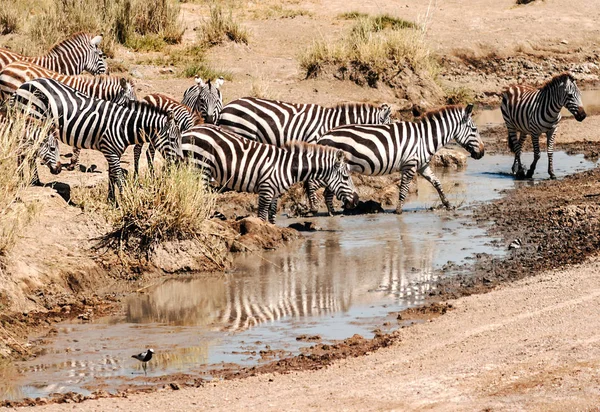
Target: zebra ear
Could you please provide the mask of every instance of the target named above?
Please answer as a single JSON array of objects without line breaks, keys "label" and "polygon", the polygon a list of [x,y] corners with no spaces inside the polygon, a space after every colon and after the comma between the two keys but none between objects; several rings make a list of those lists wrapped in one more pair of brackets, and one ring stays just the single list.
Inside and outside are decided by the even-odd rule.
[{"label": "zebra ear", "polygon": [[126,78],[125,77],[121,77],[123,78],[120,78],[120,83],[119,81],[121,88],[126,89],[128,84],[128,82]]},{"label": "zebra ear", "polygon": [[471,116],[473,109],[474,105],[469,103],[465,109],[465,118]]},{"label": "zebra ear", "polygon": [[102,35],[98,35],[91,39],[90,43],[92,44],[90,45],[98,46],[102,40],[103,38],[103,36]]},{"label": "zebra ear", "polygon": [[167,112],[167,121],[169,122],[174,121],[174,113],[172,109],[169,109]]},{"label": "zebra ear", "polygon": [[336,152],[336,161],[340,162],[344,162],[346,160],[346,156],[344,151],[340,149],[339,148]]},{"label": "zebra ear", "polygon": [[224,79],[223,77],[219,77],[215,82],[215,88],[219,89],[224,83]]},{"label": "zebra ear", "polygon": [[201,78],[202,77],[200,77],[196,75],[195,78],[195,82],[199,87],[203,87],[205,83],[204,82]]}]

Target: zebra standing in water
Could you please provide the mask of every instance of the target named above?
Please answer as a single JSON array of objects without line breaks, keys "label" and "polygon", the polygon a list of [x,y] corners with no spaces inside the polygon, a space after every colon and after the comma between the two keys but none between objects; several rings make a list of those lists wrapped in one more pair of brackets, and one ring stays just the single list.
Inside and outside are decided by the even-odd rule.
[{"label": "zebra standing in water", "polygon": [[[183,133],[195,125],[204,123],[202,118],[197,111],[193,110],[189,107],[180,103],[166,95],[157,93],[144,96],[143,101],[164,111],[172,110],[176,122]],[[137,143],[134,147],[134,173],[137,175],[139,171],[139,160],[142,151],[143,145]],[[153,161],[155,154],[155,148],[149,144],[146,154],[147,161],[149,169],[153,170]]]},{"label": "zebra standing in water", "polygon": [[10,103],[20,109],[29,113],[32,117],[40,119],[51,118],[57,131],[57,135],[62,142],[76,148],[94,149],[102,152],[109,164],[109,199],[114,199],[114,184],[121,190],[123,178],[120,159],[126,148],[130,145],[151,141],[166,159],[181,158],[181,135],[171,112],[166,113],[144,102],[131,101],[126,107],[103,100],[91,98],[53,79],[37,79],[25,83],[19,87],[11,99]]},{"label": "zebra standing in water", "polygon": [[512,86],[503,92],[502,97],[501,111],[508,130],[508,144],[510,149],[515,155],[512,171],[517,177],[526,176],[520,158],[522,146],[528,134],[531,135],[534,152],[534,159],[526,175],[529,179],[533,176],[538,161],[540,157],[539,138],[541,134],[546,133],[547,140],[548,170],[551,180],[556,178],[553,169],[553,156],[554,136],[560,120],[562,107],[566,107],[573,115],[577,121],[582,122],[586,117],[580,92],[572,75],[568,73],[564,73],[552,78],[538,89],[526,86]]},{"label": "zebra standing in water", "polygon": [[93,74],[102,74],[107,72],[106,64],[103,59],[104,55],[98,46],[102,40],[102,35],[93,37],[85,33],[77,33],[62,41],[53,46],[46,55],[38,57],[25,56],[20,54],[6,49],[0,48],[0,69],[2,69],[8,64],[15,61],[29,62],[60,73],[70,75],[75,75],[87,71]]},{"label": "zebra standing in water", "polygon": [[345,104],[330,108],[312,104],[294,104],[271,100],[250,97],[246,97],[231,102],[225,106],[221,114],[218,124],[225,127],[242,136],[250,139],[280,147],[291,141],[300,141],[308,143],[316,143],[319,137],[335,127],[350,124],[388,124],[391,120],[391,108],[385,104],[380,107],[367,104]]},{"label": "zebra standing in water", "polygon": [[181,103],[201,113],[205,123],[215,124],[219,120],[220,114],[223,108],[222,97],[220,89],[224,82],[223,77],[218,78],[213,85],[209,78],[206,83],[197,75],[195,79],[196,84],[185,91]]},{"label": "zebra standing in water", "polygon": [[274,224],[277,207],[277,202],[281,193],[287,190],[295,183],[312,179],[317,179],[326,183],[333,193],[349,207],[355,207],[358,202],[358,197],[351,178],[343,151],[297,142],[289,144],[285,149],[252,141],[236,135],[214,125],[200,125],[193,128],[182,134],[182,148],[184,157],[203,169],[207,179],[211,177],[219,184],[237,191],[258,193],[259,197],[258,216],[263,220]]},{"label": "zebra standing in water", "polygon": [[[366,175],[385,175],[398,171],[402,172],[399,197],[396,213],[401,213],[404,201],[408,193],[409,185],[417,171],[435,187],[444,206],[450,209],[450,204],[446,198],[440,182],[430,168],[429,163],[434,154],[453,138],[477,160],[484,156],[484,146],[471,116],[473,105],[469,105],[465,108],[458,106],[448,106],[426,113],[417,122],[401,122],[384,125],[357,125],[343,126],[332,130],[320,138],[318,144],[340,149],[346,152],[351,170]],[[325,197],[329,214],[333,213],[333,195],[326,189]],[[313,191],[319,186],[319,182],[313,181],[308,185]]]}]

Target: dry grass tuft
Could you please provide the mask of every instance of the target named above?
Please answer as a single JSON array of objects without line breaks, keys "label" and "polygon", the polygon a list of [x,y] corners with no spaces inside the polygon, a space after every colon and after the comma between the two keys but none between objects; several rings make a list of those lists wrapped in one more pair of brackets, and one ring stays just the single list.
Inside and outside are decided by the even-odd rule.
[{"label": "dry grass tuft", "polygon": [[208,47],[214,46],[222,43],[227,40],[239,43],[248,44],[248,31],[233,19],[233,15],[231,9],[227,15],[219,4],[213,4],[210,9],[210,18],[201,25],[198,30],[198,36],[201,44]]},{"label": "dry grass tuft", "polygon": [[312,16],[315,14],[307,10],[292,8],[288,8],[278,4],[276,5],[272,5],[266,8],[262,9],[257,9],[252,11],[252,16],[254,19],[265,20],[272,19],[276,19],[293,18],[301,16]]},{"label": "dry grass tuft", "polygon": [[[27,116],[18,111],[8,108],[7,115],[11,119],[11,123],[0,117],[0,273],[7,255],[14,243],[21,228],[31,217],[34,211],[32,206],[24,204],[21,200],[23,192],[31,182],[35,171],[29,166],[36,160],[36,154],[40,141],[26,142],[22,139],[23,131],[26,127]],[[39,136],[47,136],[49,125],[41,125],[42,131]],[[23,156],[24,161],[19,164],[18,157]]]},{"label": "dry grass tuft", "polygon": [[365,17],[359,16],[349,33],[336,42],[317,41],[300,56],[300,64],[307,77],[317,77],[321,72],[333,67],[336,72],[344,74],[348,73],[349,78],[360,84],[365,82],[372,87],[376,87],[379,81],[389,82],[401,69],[408,68],[414,72],[424,74],[433,79],[437,75],[438,67],[435,57],[429,48],[424,38],[424,32],[416,28],[415,24],[387,16]]},{"label": "dry grass tuft", "polygon": [[173,240],[198,239],[206,235],[206,222],[213,214],[217,195],[206,188],[202,181],[200,172],[192,164],[182,163],[165,165],[154,174],[149,173],[143,174],[136,178],[129,176],[126,180],[123,191],[117,198],[119,207],[108,210],[104,205],[96,206],[88,205],[83,207],[93,208],[107,212],[107,217],[113,228],[103,239],[102,245],[130,255],[147,256],[158,244]]},{"label": "dry grass tuft", "polygon": [[453,88],[446,90],[446,103],[450,105],[465,104],[474,103],[475,99],[475,95],[473,90],[472,90],[465,87],[461,86],[459,87]]},{"label": "dry grass tuft", "polygon": [[19,28],[21,24],[21,16],[22,14],[20,5],[16,1],[10,0],[3,0],[2,8],[1,6],[0,11],[0,35],[5,35],[16,32]]}]

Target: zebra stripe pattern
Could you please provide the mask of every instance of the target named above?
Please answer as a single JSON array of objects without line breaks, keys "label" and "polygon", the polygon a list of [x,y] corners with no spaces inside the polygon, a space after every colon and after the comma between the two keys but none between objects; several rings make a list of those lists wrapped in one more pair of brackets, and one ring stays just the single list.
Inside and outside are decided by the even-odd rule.
[{"label": "zebra stripe pattern", "polygon": [[317,179],[326,183],[340,200],[344,201],[349,208],[358,204],[358,197],[349,173],[349,169],[343,151],[300,143],[291,144],[285,148],[280,148],[270,145],[263,144],[243,138],[214,125],[200,125],[189,130],[182,135],[182,147],[184,157],[203,169],[207,182],[212,176],[218,184],[237,191],[258,193],[259,197],[258,215],[262,220],[274,223],[279,195],[290,188],[294,183],[313,179]]},{"label": "zebra stripe pattern", "polygon": [[[541,134],[545,133],[547,138],[548,169],[551,180],[556,178],[553,169],[553,149],[556,131],[561,118],[560,110],[565,107],[573,114],[576,120],[580,122],[584,120],[586,116],[582,101],[580,92],[572,75],[567,72],[552,78],[538,89],[526,86],[512,86],[503,92],[502,97],[501,111],[508,131],[508,144],[510,149],[515,155],[512,171],[517,177],[524,177],[531,178],[534,174],[537,163],[540,157],[539,138]],[[534,159],[526,175],[520,159],[522,146],[527,136],[531,134],[534,152]]]},{"label": "zebra stripe pattern", "polygon": [[[357,125],[343,126],[332,130],[319,139],[319,144],[342,150],[346,152],[351,170],[366,175],[385,175],[398,171],[402,172],[399,197],[396,213],[402,213],[402,206],[408,193],[409,185],[417,171],[435,187],[444,206],[449,208],[450,204],[446,198],[440,182],[431,169],[429,164],[434,154],[453,138],[477,160],[484,156],[484,146],[471,115],[473,104],[465,108],[458,106],[449,106],[427,113],[417,122],[400,122],[387,125]],[[326,200],[329,213],[333,213],[332,197],[326,188]],[[309,185],[313,191],[321,182],[312,181]]]},{"label": "zebra stripe pattern", "polygon": [[195,80],[196,84],[185,91],[183,96],[182,103],[196,111],[200,112],[205,122],[215,124],[218,120],[223,109],[222,96],[220,89],[224,82],[222,76],[212,83],[210,79],[205,83],[200,77],[196,76]]},{"label": "zebra stripe pattern", "polygon": [[[170,97],[163,94],[156,93],[145,96],[143,99],[147,103],[164,111],[172,111],[175,120],[182,132],[186,131],[194,126],[205,123],[199,113],[180,103]],[[143,145],[136,144],[134,147],[134,171],[137,176],[139,170],[139,161],[142,151]],[[152,171],[153,168],[153,161],[155,154],[155,150],[153,146],[149,144],[146,155],[148,166]]]},{"label": "zebra stripe pattern", "polygon": [[37,79],[25,83],[17,90],[11,99],[11,105],[28,112],[32,117],[40,119],[51,118],[61,141],[73,147],[98,150],[104,154],[109,166],[109,198],[114,200],[114,185],[122,187],[123,176],[119,160],[126,148],[130,145],[151,141],[166,159],[181,157],[181,135],[171,113],[166,113],[143,102],[131,101],[126,107],[103,100],[91,98],[53,79]]},{"label": "zebra stripe pattern", "polygon": [[334,127],[351,124],[386,124],[390,122],[391,110],[389,106],[385,105],[378,107],[366,104],[347,104],[329,108],[313,104],[294,104],[271,100],[248,97],[232,101],[224,107],[219,120],[219,125],[224,126],[244,137],[280,147],[291,141],[300,141],[308,143],[316,143],[318,138]]},{"label": "zebra stripe pattern", "polygon": [[103,59],[104,55],[98,46],[102,40],[102,35],[92,38],[89,34],[83,33],[77,33],[53,46],[46,55],[38,57],[25,56],[9,50],[0,48],[0,69],[2,69],[11,62],[17,61],[28,62],[62,74],[72,75],[76,75],[86,71],[92,74],[102,74],[107,72],[107,66]]}]

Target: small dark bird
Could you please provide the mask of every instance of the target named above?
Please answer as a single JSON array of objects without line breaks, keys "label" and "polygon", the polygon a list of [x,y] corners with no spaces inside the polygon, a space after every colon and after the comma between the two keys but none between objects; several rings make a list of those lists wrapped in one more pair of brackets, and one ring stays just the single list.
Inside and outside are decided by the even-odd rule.
[{"label": "small dark bird", "polygon": [[147,362],[151,360],[155,351],[152,349],[147,349],[147,350],[143,352],[136,355],[132,355],[132,358],[134,358],[142,362],[142,366],[145,374],[146,375]]},{"label": "small dark bird", "polygon": [[518,238],[514,240],[508,247],[509,250],[514,249],[516,249],[521,248],[521,244],[522,244],[520,239]]}]

